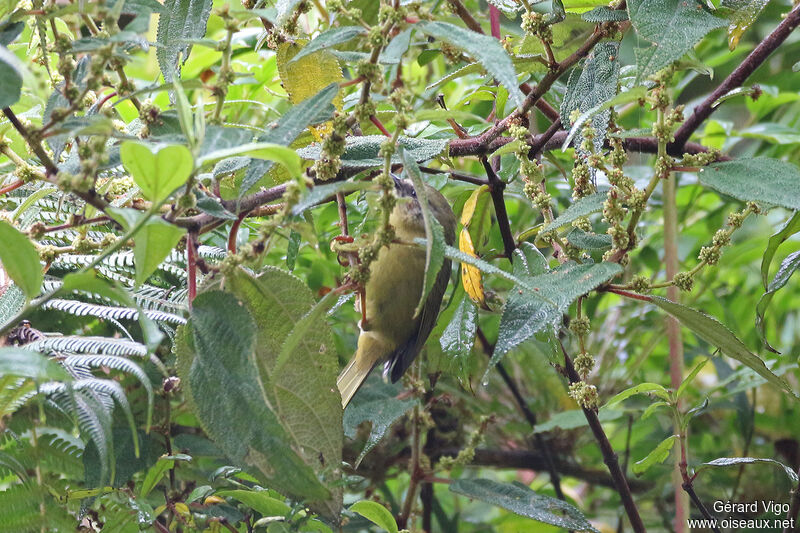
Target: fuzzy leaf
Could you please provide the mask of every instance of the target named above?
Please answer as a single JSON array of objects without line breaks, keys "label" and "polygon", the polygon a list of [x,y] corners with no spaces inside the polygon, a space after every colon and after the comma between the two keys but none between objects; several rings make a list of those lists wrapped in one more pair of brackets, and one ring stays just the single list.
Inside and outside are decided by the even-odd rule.
[{"label": "fuzzy leaf", "polygon": [[762,359],[749,351],[745,345],[729,330],[714,318],[697,310],[676,303],[658,296],[652,296],[651,301],[656,305],[675,317],[685,327],[707,342],[717,347],[725,354],[753,370],[767,381],[798,399],[798,397],[786,380],[776,375],[767,367]]},{"label": "fuzzy leaf", "polygon": [[602,191],[579,199],[574,202],[561,213],[551,222],[542,227],[539,232],[541,234],[557,229],[576,220],[581,217],[597,212],[602,211],[604,203],[607,197],[606,192]]},{"label": "fuzzy leaf", "polygon": [[728,29],[729,49],[734,51],[741,37],[752,25],[759,15],[769,2],[769,0],[722,0],[721,7],[731,9],[733,12],[730,17],[730,23]]},{"label": "fuzzy leaf", "polygon": [[455,47],[462,49],[479,63],[503,86],[508,90],[510,99],[516,105],[520,105],[524,98],[518,86],[517,74],[509,56],[496,39],[490,36],[477,33],[448,23],[436,21],[424,21],[416,24],[415,28],[425,34],[444,41]]},{"label": "fuzzy leaf", "polygon": [[783,207],[793,210],[800,210],[800,195],[786,193],[800,190],[800,168],[793,164],[779,160],[765,157],[745,158],[714,163],[700,170],[698,175],[701,183],[719,192],[743,201],[755,201]]},{"label": "fuzzy leaf", "polygon": [[799,232],[800,232],[800,211],[795,211],[791,217],[785,222],[781,229],[770,237],[768,244],[763,256],[761,264],[761,276],[764,289],[767,290],[769,285],[768,280],[770,265],[775,254],[779,246],[790,237]]},{"label": "fuzzy leaf", "polygon": [[679,59],[693,47],[701,39],[713,29],[725,26],[725,21],[710,14],[695,2],[682,0],[629,0],[627,4],[629,17],[638,35],[652,43],[649,47],[639,47],[634,50],[638,70],[636,84]]},{"label": "fuzzy leaf", "polygon": [[0,46],[0,108],[4,108],[9,107],[17,102],[20,98],[22,86],[22,70],[21,63],[17,57],[4,46]]},{"label": "fuzzy leaf", "polygon": [[58,363],[44,355],[21,348],[11,347],[0,348],[0,376],[12,376],[30,378],[41,382],[53,380],[62,381],[70,381],[70,377]]},{"label": "fuzzy leaf", "polygon": [[349,41],[358,36],[366,34],[367,30],[361,26],[343,26],[345,27],[332,28],[320,33],[287,62],[292,63],[317,51],[324,50]]},{"label": "fuzzy leaf", "polygon": [[165,0],[164,9],[159,16],[157,40],[160,46],[156,50],[159,66],[166,82],[171,82],[179,72],[179,62],[184,63],[188,57],[191,47],[190,40],[199,39],[205,35],[207,22],[211,11],[212,0]]},{"label": "fuzzy leaf", "polygon": [[353,504],[349,510],[360,515],[377,525],[389,533],[398,533],[398,527],[394,518],[391,512],[378,502],[367,500],[363,500]]},{"label": "fuzzy leaf", "polygon": [[[366,135],[360,136],[348,137],[345,153],[341,156],[342,168],[357,170],[363,170],[383,166],[384,158],[379,155],[380,146],[388,139],[382,135]],[[441,154],[447,146],[447,139],[421,139],[401,136],[398,141],[398,145],[403,148],[404,153],[418,163],[429,160]],[[298,154],[303,158],[309,160],[318,160],[321,154],[321,147],[318,142],[298,150]],[[392,163],[402,163],[400,155],[396,153],[392,159]]]},{"label": "fuzzy leaf", "polygon": [[502,483],[486,479],[458,479],[449,485],[450,491],[500,507],[522,516],[527,517],[539,522],[574,531],[597,531],[579,510],[570,504],[552,497],[540,494],[523,485]]},{"label": "fuzzy leaf", "polygon": [[373,449],[385,435],[390,427],[414,406],[415,402],[413,398],[402,399],[397,398],[403,388],[400,383],[391,384],[384,382],[379,376],[373,376],[367,380],[345,410],[343,421],[345,435],[351,439],[356,437],[358,426],[364,422],[369,422],[371,426],[370,432],[364,447],[353,466],[357,468],[367,453]]},{"label": "fuzzy leaf", "polygon": [[456,306],[452,319],[442,333],[439,340],[442,350],[455,362],[463,361],[468,358],[473,347],[477,328],[478,313],[475,305],[468,297],[462,297],[457,304],[451,304]]}]

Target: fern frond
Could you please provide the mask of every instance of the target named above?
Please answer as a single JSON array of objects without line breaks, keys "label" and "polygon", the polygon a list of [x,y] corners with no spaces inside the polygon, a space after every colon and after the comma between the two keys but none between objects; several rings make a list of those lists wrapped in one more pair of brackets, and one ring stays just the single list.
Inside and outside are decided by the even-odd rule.
[{"label": "fern frond", "polygon": [[147,357],[147,348],[142,344],[125,339],[118,339],[103,337],[62,336],[60,337],[46,337],[23,346],[26,349],[46,353],[53,351],[76,353],[104,354],[122,356]]},{"label": "fern frond", "polygon": [[0,324],[4,324],[13,318],[22,308],[25,302],[25,298],[24,294],[17,286],[12,284],[7,286],[0,296]]},{"label": "fern frond", "polygon": [[0,379],[0,419],[17,411],[36,391],[36,387],[33,380],[25,378],[20,378],[13,376],[2,376]]},{"label": "fern frond", "polygon": [[[125,307],[106,306],[70,300],[54,299],[45,303],[42,307],[44,309],[54,309],[78,316],[93,316],[99,318],[105,318],[119,320],[137,320],[139,315],[136,309]],[[180,316],[168,312],[147,310],[144,314],[153,321],[181,325],[186,323],[186,319]]]},{"label": "fern frond", "polygon": [[145,310],[156,310],[179,313],[188,310],[188,289],[178,289],[170,288],[166,289],[147,285],[143,285],[132,294],[135,301]]}]

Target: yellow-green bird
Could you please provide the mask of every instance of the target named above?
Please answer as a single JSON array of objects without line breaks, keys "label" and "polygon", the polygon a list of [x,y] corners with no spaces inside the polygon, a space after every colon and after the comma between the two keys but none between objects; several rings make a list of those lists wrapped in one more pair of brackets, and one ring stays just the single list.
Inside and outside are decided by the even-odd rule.
[{"label": "yellow-green bird", "polygon": [[[447,287],[451,270],[450,260],[445,260],[418,316],[413,316],[423,289],[426,264],[426,250],[420,246],[408,244],[416,238],[426,238],[426,233],[422,209],[411,181],[399,179],[393,176],[398,200],[390,216],[390,223],[394,228],[398,242],[382,248],[372,265],[370,277],[365,287],[365,320],[362,324],[356,354],[336,381],[342,397],[343,408],[347,405],[376,364],[384,363],[384,376],[395,382],[404,374],[424,345],[436,322],[442,298]],[[451,245],[455,241],[456,220],[449,203],[439,191],[426,184],[425,189],[430,212],[443,228],[446,242]]]}]

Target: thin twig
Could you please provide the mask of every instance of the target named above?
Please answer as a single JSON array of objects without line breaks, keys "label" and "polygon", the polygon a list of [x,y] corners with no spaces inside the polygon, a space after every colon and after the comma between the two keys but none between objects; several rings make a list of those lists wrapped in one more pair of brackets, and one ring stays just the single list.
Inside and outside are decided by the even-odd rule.
[{"label": "thin twig", "polygon": [[[612,478],[634,532],[641,533],[646,531],[631,493],[626,476],[620,467],[618,458],[611,445],[599,419],[596,410],[582,408],[586,419],[593,434],[598,444],[605,463]],[[573,363],[560,339],[558,340],[564,359],[564,369],[570,383],[577,383],[582,380],[574,367]]]},{"label": "thin twig", "polygon": [[484,33],[480,25],[472,15],[469,10],[466,9],[460,0],[448,0],[448,3],[451,9],[465,24],[472,31],[483,34]]},{"label": "thin twig", "polygon": [[492,199],[499,228],[503,242],[505,254],[509,261],[513,261],[513,252],[516,248],[515,240],[512,234],[503,195],[505,187],[505,183],[499,178],[486,157],[482,157],[481,162],[486,172],[488,180],[490,194]]}]

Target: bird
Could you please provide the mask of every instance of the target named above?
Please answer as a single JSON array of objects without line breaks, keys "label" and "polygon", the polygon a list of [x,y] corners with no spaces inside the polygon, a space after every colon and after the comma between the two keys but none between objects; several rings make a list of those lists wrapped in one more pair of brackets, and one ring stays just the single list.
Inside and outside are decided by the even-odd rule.
[{"label": "bird", "polygon": [[[396,240],[380,250],[370,269],[370,276],[364,288],[364,314],[355,355],[338,377],[337,384],[342,397],[342,407],[346,407],[375,366],[384,363],[383,375],[394,383],[399,380],[419,353],[435,325],[442,299],[448,284],[451,272],[451,261],[445,259],[419,313],[415,314],[423,288],[426,266],[426,252],[424,248],[410,243],[416,238],[426,238],[426,232],[422,208],[412,181],[392,175],[397,202],[390,215],[389,221],[395,230]],[[438,190],[424,183],[429,211],[442,227],[446,243],[451,245],[455,240],[456,218],[446,198]]]}]

